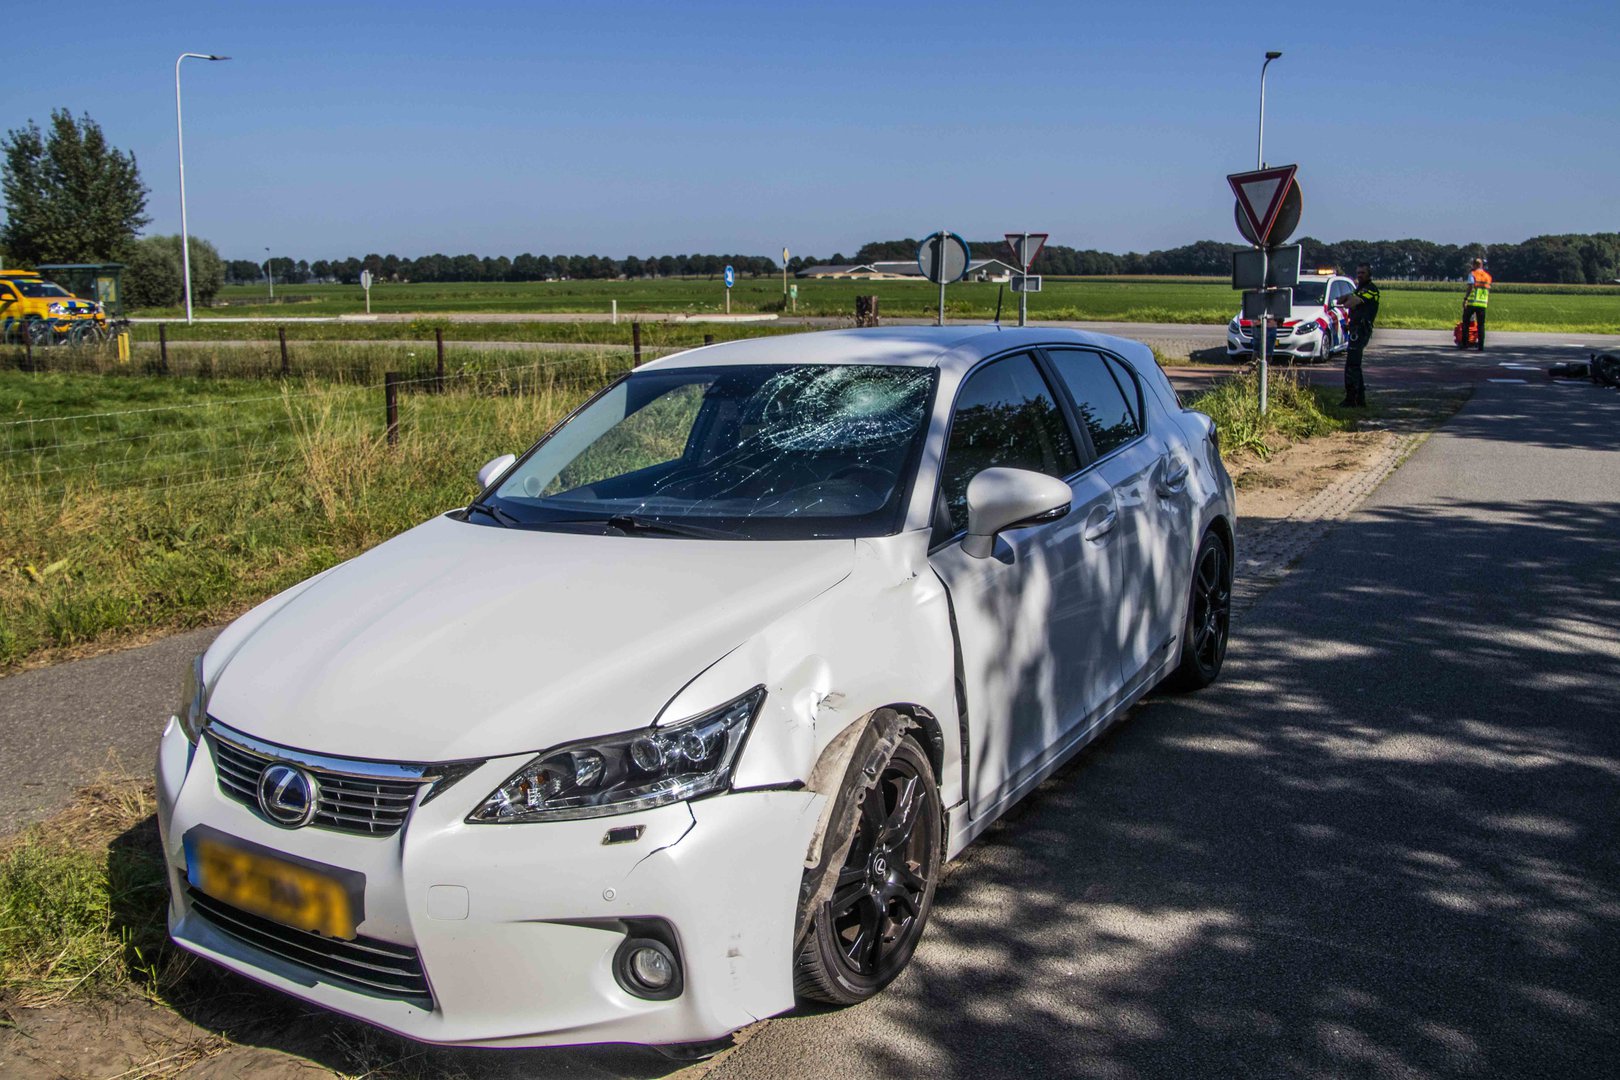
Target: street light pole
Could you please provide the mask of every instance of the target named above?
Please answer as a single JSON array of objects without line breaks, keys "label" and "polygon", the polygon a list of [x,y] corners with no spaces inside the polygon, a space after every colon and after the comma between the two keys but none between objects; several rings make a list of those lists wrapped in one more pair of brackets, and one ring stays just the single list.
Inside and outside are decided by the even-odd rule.
[{"label": "street light pole", "polygon": [[189,257],[189,236],[186,211],[183,142],[183,122],[182,117],[180,67],[184,59],[193,58],[215,61],[229,60],[229,57],[210,54],[188,53],[180,54],[175,65],[175,74],[180,203],[182,223],[182,253],[184,284],[184,294],[187,324],[192,324],[193,314],[191,279]]},{"label": "street light pole", "polygon": [[1282,53],[1278,51],[1267,51],[1265,55],[1265,60],[1262,67],[1260,86],[1259,126],[1257,140],[1257,170],[1264,168],[1263,151],[1263,143],[1265,104],[1265,81],[1266,69],[1271,61],[1281,57]]},{"label": "street light pole", "polygon": [[[1256,327],[1259,389],[1259,413],[1263,416],[1267,414],[1269,401],[1269,372],[1268,357],[1271,320],[1269,313],[1263,311]],[[1281,51],[1267,51],[1261,72],[1259,122],[1257,138],[1257,170],[1264,169],[1263,144],[1265,101],[1265,74],[1270,62],[1281,57]],[[1262,286],[1267,276],[1269,253],[1262,245]]]}]

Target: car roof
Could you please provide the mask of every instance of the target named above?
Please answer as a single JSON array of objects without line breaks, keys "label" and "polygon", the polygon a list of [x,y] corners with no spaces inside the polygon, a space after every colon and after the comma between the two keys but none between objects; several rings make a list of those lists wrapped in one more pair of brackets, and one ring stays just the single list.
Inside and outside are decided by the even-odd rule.
[{"label": "car roof", "polygon": [[939,367],[945,372],[964,371],[988,355],[1013,348],[1046,344],[1077,344],[1120,352],[1143,347],[1125,339],[1073,329],[1045,327],[1002,327],[995,324],[966,324],[945,326],[902,326],[842,329],[736,340],[696,348],[644,364],[639,370],[758,364],[863,364],[893,366]]}]

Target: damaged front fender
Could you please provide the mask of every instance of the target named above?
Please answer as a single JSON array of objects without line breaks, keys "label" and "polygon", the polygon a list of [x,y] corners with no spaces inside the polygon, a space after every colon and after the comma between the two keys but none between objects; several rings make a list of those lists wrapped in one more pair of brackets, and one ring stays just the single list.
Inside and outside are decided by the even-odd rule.
[{"label": "damaged front fender", "polygon": [[830,898],[840,870],[855,836],[864,800],[874,788],[912,723],[909,717],[895,709],[883,708],[844,730],[819,761],[807,786],[812,791],[829,797],[807,850],[795,925],[794,948],[798,950],[809,930],[813,913]]}]

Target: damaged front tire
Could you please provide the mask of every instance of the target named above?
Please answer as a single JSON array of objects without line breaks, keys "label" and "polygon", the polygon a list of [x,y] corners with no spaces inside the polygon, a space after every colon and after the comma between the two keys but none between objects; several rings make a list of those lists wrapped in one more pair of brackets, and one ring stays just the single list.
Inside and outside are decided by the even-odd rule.
[{"label": "damaged front tire", "polygon": [[[794,987],[800,997],[846,1005],[866,1000],[894,980],[905,967],[920,940],[933,901],[943,857],[943,813],[929,757],[911,733],[903,736],[872,784],[864,789],[845,857],[830,890],[814,910],[797,958]],[[869,777],[865,768],[855,771],[854,783],[861,784]]]}]

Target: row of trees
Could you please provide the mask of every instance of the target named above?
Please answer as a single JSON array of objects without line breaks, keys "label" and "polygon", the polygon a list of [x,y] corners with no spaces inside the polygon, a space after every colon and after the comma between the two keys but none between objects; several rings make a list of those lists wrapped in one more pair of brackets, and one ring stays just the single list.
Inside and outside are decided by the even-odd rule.
[{"label": "row of trees", "polygon": [[[1348,270],[1367,262],[1379,278],[1407,280],[1460,280],[1475,257],[1483,257],[1494,276],[1503,281],[1584,284],[1610,283],[1620,277],[1620,233],[1542,235],[1517,243],[1444,245],[1419,239],[1327,242],[1311,237],[1299,238],[1305,267],[1335,267]],[[1206,240],[1170,249],[1120,254],[1048,244],[1038,256],[1032,271],[1049,275],[1185,275],[1218,276],[1230,273],[1232,252],[1245,245]],[[914,258],[919,243],[914,238],[865,244],[850,261],[836,254],[832,262],[863,262]],[[1010,258],[1003,240],[969,242],[975,257]]]},{"label": "row of trees", "polygon": [[[1440,244],[1420,239],[1328,242],[1311,237],[1299,238],[1306,267],[1336,267],[1348,271],[1365,261],[1379,278],[1402,280],[1460,280],[1475,257],[1483,257],[1498,280],[1557,283],[1608,283],[1620,277],[1620,233],[1542,235],[1516,244]],[[276,281],[293,285],[314,282],[358,283],[362,270],[369,270],[376,280],[407,282],[517,282],[561,279],[634,279],[681,276],[718,277],[728,263],[743,275],[778,274],[782,266],[768,257],[737,255],[665,255],[619,259],[593,255],[524,255],[513,258],[434,254],[416,258],[374,254],[337,260],[298,260],[284,256],[268,260]],[[1033,272],[1049,275],[1160,275],[1221,276],[1230,272],[1232,252],[1244,245],[1207,240],[1168,249],[1120,254],[1048,244],[1037,259]],[[914,259],[919,241],[909,238],[866,243],[853,255],[793,256],[785,266],[790,273],[821,263],[845,264]],[[225,266],[226,281],[242,284],[264,281],[266,263],[234,259]],[[1010,258],[1002,240],[969,242],[975,257]]]},{"label": "row of trees", "polygon": [[[372,254],[359,258],[308,261],[284,256],[267,260],[276,282],[295,284],[318,282],[358,283],[362,270],[370,270],[375,280],[408,282],[519,282],[561,279],[604,279],[691,276],[718,278],[729,264],[742,276],[780,273],[779,265],[768,257],[741,255],[697,255],[630,256],[622,260],[603,256],[521,254],[515,257],[433,254],[417,258]],[[265,281],[266,263],[232,259],[226,266],[226,279],[235,284]]]}]

